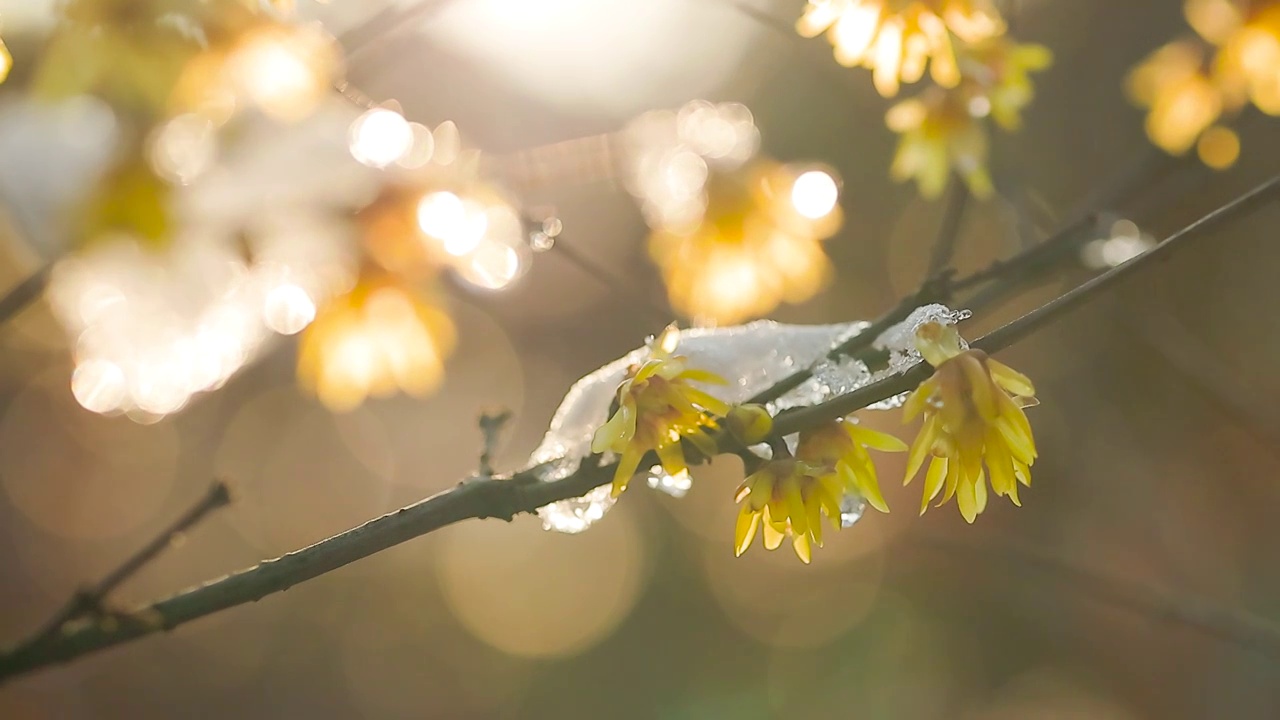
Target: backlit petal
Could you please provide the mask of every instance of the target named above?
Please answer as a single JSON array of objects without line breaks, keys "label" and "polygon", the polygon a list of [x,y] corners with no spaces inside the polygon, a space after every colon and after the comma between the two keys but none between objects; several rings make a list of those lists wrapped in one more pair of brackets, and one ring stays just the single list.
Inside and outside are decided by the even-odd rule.
[{"label": "backlit petal", "polygon": [[935,458],[931,463],[926,476],[921,505],[920,514],[923,515],[927,509],[928,505],[940,492],[947,474],[948,462],[945,458]]},{"label": "backlit petal", "polygon": [[910,449],[904,483],[908,484],[918,471],[931,450],[938,428],[937,415],[930,415],[926,419]]},{"label": "backlit petal", "polygon": [[858,425],[848,424],[848,431],[851,439],[863,446],[886,452],[902,452],[907,450],[908,446],[901,440],[895,436]]},{"label": "backlit petal", "polygon": [[626,488],[631,478],[635,474],[644,452],[633,445],[626,447],[621,456],[613,480],[611,496],[617,498]]},{"label": "backlit petal", "polygon": [[809,565],[811,561],[811,547],[808,535],[796,535],[793,545],[795,551],[800,560]]},{"label": "backlit petal", "polygon": [[705,370],[697,368],[687,368],[676,376],[677,379],[706,383],[706,384],[725,385],[729,384],[727,380],[718,374]]},{"label": "backlit petal", "polygon": [[783,487],[783,496],[787,512],[786,516],[790,521],[792,532],[797,535],[802,535],[808,532],[807,514],[799,484],[793,481],[786,481]]},{"label": "backlit petal", "polygon": [[760,524],[761,516],[759,512],[752,511],[748,506],[744,505],[738,515],[735,532],[735,556],[741,556],[750,545],[754,538]]},{"label": "backlit petal", "polygon": [[1035,387],[1028,377],[1004,364],[988,357],[986,363],[995,382],[1005,390],[1014,395],[1023,396],[1035,396]]}]

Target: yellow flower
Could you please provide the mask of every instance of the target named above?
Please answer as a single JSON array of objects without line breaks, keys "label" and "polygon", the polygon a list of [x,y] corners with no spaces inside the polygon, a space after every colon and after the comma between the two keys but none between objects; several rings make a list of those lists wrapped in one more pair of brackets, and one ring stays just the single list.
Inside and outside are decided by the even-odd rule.
[{"label": "yellow flower", "polygon": [[981,115],[988,113],[1004,130],[1017,130],[1021,124],[1020,112],[1033,100],[1035,90],[1029,73],[1047,69],[1053,62],[1052,52],[1045,46],[1032,43],[1018,43],[1005,35],[966,46],[961,50],[960,70],[966,80],[970,113]]},{"label": "yellow flower", "polygon": [[298,376],[301,384],[316,394],[325,405],[336,411],[350,410],[359,405],[368,395],[387,396],[399,389],[414,396],[426,396],[438,386],[443,376],[443,360],[452,349],[455,340],[452,322],[447,315],[424,296],[385,278],[365,278],[347,294],[330,301],[304,333],[299,347]]},{"label": "yellow flower", "polygon": [[803,15],[797,23],[797,30],[803,37],[814,37],[826,30],[838,63],[848,67],[861,65],[873,71],[873,81],[878,92],[886,98],[897,94],[900,82],[913,83],[921,79],[927,64],[935,82],[944,87],[955,87],[961,79],[953,47],[952,34],[969,44],[1002,34],[1006,26],[990,0],[810,0]]},{"label": "yellow flower", "polygon": [[890,452],[904,452],[908,447],[898,438],[860,426],[847,420],[837,420],[800,433],[797,454],[799,459],[823,472],[837,477],[845,491],[858,494],[876,509],[888,513],[889,509],[880,490],[875,467],[867,448]]},{"label": "yellow flower", "polygon": [[1130,74],[1126,83],[1130,97],[1137,105],[1147,108],[1146,131],[1153,143],[1172,154],[1183,154],[1195,144],[1202,161],[1219,170],[1233,165],[1239,153],[1239,139],[1234,131],[1217,124],[1223,116],[1233,116],[1250,102],[1267,114],[1280,116],[1280,2],[1238,2],[1234,0],[1188,0],[1185,7],[1187,20],[1205,42],[1189,39],[1172,42],[1148,56]]},{"label": "yellow flower", "polygon": [[987,167],[989,150],[987,132],[981,120],[972,114],[970,105],[962,94],[933,87],[916,97],[899,102],[888,111],[885,122],[891,130],[901,135],[890,170],[891,177],[899,182],[914,178],[921,195],[927,198],[937,197],[945,188],[949,174],[953,170],[963,178],[972,194],[979,198],[988,197],[994,190]]},{"label": "yellow flower", "polygon": [[1137,104],[1149,108],[1145,123],[1145,129],[1152,142],[1169,153],[1180,154],[1186,152],[1203,132],[1217,121],[1227,107],[1223,93],[1206,71],[1206,57],[1203,47],[1190,39],[1169,44],[1152,54],[1132,71],[1127,80],[1128,93]]},{"label": "yellow flower", "polygon": [[[1280,3],[1252,3],[1247,12],[1242,12],[1234,3],[1219,0],[1215,2],[1188,2],[1188,19],[1192,21],[1191,8],[1196,5],[1226,5],[1235,10],[1241,22],[1233,26],[1226,22],[1220,23],[1224,34],[1213,70],[1215,81],[1227,97],[1229,105],[1242,105],[1246,98],[1268,115],[1280,115]],[[1200,26],[1196,28],[1208,40],[1213,41],[1213,36]],[[1223,10],[1224,20],[1229,10]]]},{"label": "yellow flower", "polygon": [[940,505],[955,497],[962,516],[971,524],[987,505],[987,475],[995,493],[1019,505],[1018,484],[1031,485],[1030,469],[1037,455],[1031,427],[1021,407],[1034,403],[1034,387],[1028,378],[977,350],[962,350],[958,333],[951,327],[928,322],[917,331],[917,347],[936,372],[910,395],[903,408],[906,422],[923,413],[925,421],[910,451],[905,482],[909,483],[923,464],[926,455],[934,455],[926,475],[921,511],[946,487]]},{"label": "yellow flower", "polygon": [[845,488],[835,474],[790,457],[770,460],[756,472],[746,478],[736,492],[736,502],[741,504],[735,531],[735,554],[740,557],[750,546],[758,530],[762,527],[765,549],[775,550],[786,536],[792,536],[795,553],[805,563],[811,562],[811,545],[822,546],[821,518],[824,514],[833,521],[833,528],[839,528],[840,501]]},{"label": "yellow flower", "polygon": [[691,226],[656,228],[650,239],[650,252],[662,273],[674,308],[702,323],[731,324],[765,314],[782,302],[799,303],[809,299],[827,284],[833,270],[820,241],[832,235],[841,225],[837,185],[833,177],[818,169],[805,172],[764,162],[730,173],[713,173],[706,183],[706,210]]},{"label": "yellow flower", "polygon": [[615,498],[624,491],[644,455],[651,451],[656,453],[663,468],[672,475],[688,472],[681,441],[687,439],[709,454],[715,453],[714,442],[703,430],[714,423],[713,416],[723,416],[729,412],[730,406],[706,392],[692,386],[690,382],[728,384],[720,376],[705,370],[687,367],[685,356],[671,356],[677,335],[673,325],[656,339],[651,347],[649,359],[639,365],[617,390],[617,407],[607,422],[596,431],[592,444],[592,453],[611,451],[621,455],[613,481],[612,494]]}]

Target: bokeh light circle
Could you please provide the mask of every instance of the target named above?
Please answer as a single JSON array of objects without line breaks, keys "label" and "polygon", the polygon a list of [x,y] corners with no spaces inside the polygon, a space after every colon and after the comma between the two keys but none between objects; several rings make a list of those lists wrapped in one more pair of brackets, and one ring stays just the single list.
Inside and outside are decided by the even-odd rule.
[{"label": "bokeh light circle", "polygon": [[510,655],[526,657],[564,657],[578,654],[609,636],[631,611],[639,596],[645,577],[645,549],[638,526],[626,507],[620,506],[588,533],[577,535],[556,534],[543,530],[535,517],[521,517],[509,524],[490,522],[462,524],[446,530],[437,567],[445,600],[459,622],[478,639]]}]

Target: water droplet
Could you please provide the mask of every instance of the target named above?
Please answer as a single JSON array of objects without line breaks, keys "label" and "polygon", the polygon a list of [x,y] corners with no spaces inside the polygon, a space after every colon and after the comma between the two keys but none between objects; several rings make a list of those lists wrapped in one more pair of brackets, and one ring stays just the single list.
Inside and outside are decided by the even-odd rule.
[{"label": "water droplet", "polygon": [[535,231],[530,235],[529,240],[530,248],[536,252],[544,252],[553,248],[555,241],[554,237],[542,231]]},{"label": "water droplet", "polygon": [[848,528],[852,526],[860,520],[864,513],[866,506],[866,502],[861,496],[851,493],[846,493],[841,499],[840,508],[841,512],[840,517],[841,528]]}]

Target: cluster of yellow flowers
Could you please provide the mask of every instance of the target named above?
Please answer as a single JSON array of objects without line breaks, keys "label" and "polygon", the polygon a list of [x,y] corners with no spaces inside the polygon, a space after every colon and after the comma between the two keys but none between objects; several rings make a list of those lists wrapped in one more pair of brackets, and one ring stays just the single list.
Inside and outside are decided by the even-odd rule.
[{"label": "cluster of yellow flowers", "polygon": [[902,82],[913,83],[922,79],[927,64],[934,82],[944,87],[956,87],[961,78],[952,35],[965,43],[977,43],[1003,34],[1006,25],[990,0],[810,0],[796,27],[803,37],[814,37],[825,31],[833,47],[836,61],[845,67],[861,66],[872,70],[875,87],[885,97],[895,96]]},{"label": "cluster of yellow flowers", "polygon": [[[774,456],[745,478],[734,495],[740,506],[733,545],[737,556],[745,552],[759,532],[767,550],[776,549],[788,536],[800,560],[810,563],[813,545],[823,545],[823,516],[833,529],[839,529],[842,499],[851,494],[882,512],[889,512],[869,449],[896,453],[909,449],[901,440],[842,418],[800,431],[794,454],[772,434],[772,420],[763,406],[747,405],[732,407],[691,383],[725,384],[723,377],[689,366],[686,357],[676,356],[674,331],[670,328],[651,346],[649,359],[633,369],[617,389],[616,408],[594,436],[592,452],[614,452],[621,456],[613,479],[613,496],[620,495],[646,455],[652,452],[667,473],[677,474],[689,471],[684,442],[708,459],[723,450],[722,439],[743,446],[769,440]],[[965,349],[955,328],[927,322],[916,331],[916,344],[922,356],[936,371],[910,395],[903,409],[906,423],[923,414],[924,422],[910,450],[905,482],[909,483],[931,454],[920,512],[945,489],[940,505],[954,497],[964,519],[971,524],[986,507],[988,476],[993,491],[1019,505],[1018,484],[1030,486],[1030,470],[1037,453],[1030,425],[1021,408],[1035,403],[1032,383],[1023,375],[977,351]]]},{"label": "cluster of yellow flowers", "polygon": [[920,81],[927,65],[934,84],[917,96],[894,105],[886,114],[886,125],[901,136],[890,173],[896,181],[914,180],[922,196],[932,199],[942,192],[952,171],[961,177],[975,196],[987,197],[993,190],[988,170],[988,116],[1002,128],[1011,132],[1020,126],[1020,112],[1034,97],[1029,73],[1047,68],[1053,60],[1050,51],[1041,45],[1017,43],[1006,35],[1006,24],[989,0],[811,0],[796,27],[801,36],[812,37],[825,31],[834,48],[837,61],[846,66],[860,65],[872,70],[875,87],[885,98],[897,95],[901,84]]},{"label": "cluster of yellow flowers", "polygon": [[[121,125],[127,131],[117,166],[107,175],[86,207],[82,237],[89,241],[116,231],[161,246],[172,236],[166,205],[171,186],[190,182],[210,153],[194,150],[239,113],[250,107],[280,121],[295,121],[309,115],[342,70],[338,43],[318,25],[294,25],[261,10],[256,2],[225,0],[195,3],[166,0],[72,0],[59,6],[60,20],[37,65],[31,87],[34,95],[50,101],[92,95],[131,121]],[[9,69],[9,53],[0,49],[0,76]]]},{"label": "cluster of yellow flowers", "polygon": [[1199,37],[1176,40],[1154,52],[1131,72],[1127,85],[1130,96],[1137,104],[1148,109],[1145,127],[1152,142],[1171,154],[1182,154],[1195,145],[1202,162],[1219,170],[1233,165],[1239,154],[1240,142],[1235,132],[1219,122],[1235,114],[1250,103],[1268,115],[1280,115],[1280,3],[1273,0],[1187,0],[1184,15]]}]

